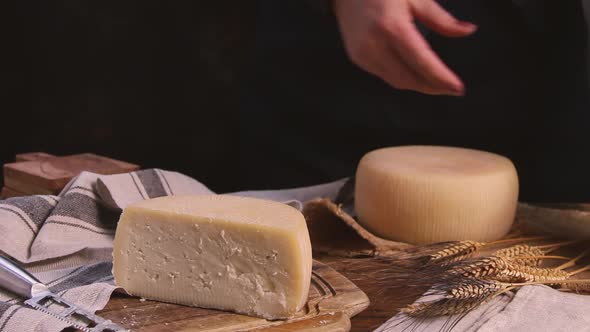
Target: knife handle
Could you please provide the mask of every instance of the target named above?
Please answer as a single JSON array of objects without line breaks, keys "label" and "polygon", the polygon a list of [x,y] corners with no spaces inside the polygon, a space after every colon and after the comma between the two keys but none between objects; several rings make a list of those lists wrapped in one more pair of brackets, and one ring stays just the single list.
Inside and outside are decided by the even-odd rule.
[{"label": "knife handle", "polygon": [[48,291],[47,287],[25,270],[18,265],[15,261],[1,254],[0,255],[0,287],[1,287],[11,292],[26,298],[30,298],[43,291]]}]

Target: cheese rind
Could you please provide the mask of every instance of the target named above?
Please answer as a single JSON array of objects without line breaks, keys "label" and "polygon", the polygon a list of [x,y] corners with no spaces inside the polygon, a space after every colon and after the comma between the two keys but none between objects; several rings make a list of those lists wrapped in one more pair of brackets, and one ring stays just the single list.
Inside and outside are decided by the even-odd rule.
[{"label": "cheese rind", "polygon": [[376,150],[368,153],[361,160],[357,169],[355,191],[355,207],[360,223],[373,233],[384,238],[416,244],[421,244],[454,240],[492,241],[503,237],[509,230],[513,222],[518,198],[518,179],[515,168],[510,160],[500,155],[475,150],[449,147],[425,146],[404,146]]},{"label": "cheese rind", "polygon": [[115,236],[113,273],[117,284],[133,295],[149,299],[206,308],[226,310],[269,319],[283,319],[291,317],[306,304],[310,283],[312,262],[310,241],[305,219],[299,211],[285,204],[258,199],[218,195],[172,196],[138,202],[125,208],[119,222]]}]

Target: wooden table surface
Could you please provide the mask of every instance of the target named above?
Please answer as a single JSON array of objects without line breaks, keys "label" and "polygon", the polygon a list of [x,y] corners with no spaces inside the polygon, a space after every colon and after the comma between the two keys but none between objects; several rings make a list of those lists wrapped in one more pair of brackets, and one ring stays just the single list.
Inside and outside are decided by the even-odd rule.
[{"label": "wooden table surface", "polygon": [[[396,314],[398,308],[401,308],[417,299],[418,298],[401,298],[400,294],[396,294],[396,289],[390,290],[382,288],[382,283],[376,282],[376,277],[382,275],[383,264],[378,263],[374,258],[361,258],[355,259],[332,256],[321,255],[313,258],[329,266],[356,284],[369,298],[371,302],[368,308],[355,316],[351,320],[351,331],[356,332],[365,332],[372,331],[381,325]],[[559,250],[556,254],[573,257],[581,251]],[[577,276],[581,278],[590,278],[590,270]],[[590,259],[587,259],[582,262],[582,267],[590,263]]]},{"label": "wooden table surface", "polygon": [[355,261],[362,260],[362,269],[355,265],[351,265],[349,259],[331,256],[321,256],[315,258],[328,265],[355,283],[369,298],[371,302],[368,308],[351,319],[351,331],[356,332],[365,332],[372,331],[378,327],[396,314],[396,308],[400,308],[414,301],[403,300],[393,291],[383,290],[370,276],[374,276],[382,267],[382,265],[375,263],[372,258],[363,258],[355,259]]}]

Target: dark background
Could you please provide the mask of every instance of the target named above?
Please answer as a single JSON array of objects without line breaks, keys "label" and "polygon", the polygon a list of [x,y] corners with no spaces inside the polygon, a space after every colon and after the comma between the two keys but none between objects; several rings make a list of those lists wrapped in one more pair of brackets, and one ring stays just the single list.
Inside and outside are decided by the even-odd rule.
[{"label": "dark background", "polygon": [[0,164],[12,161],[16,153],[42,151],[58,155],[92,152],[140,164],[144,167],[155,167],[179,171],[197,178],[218,191],[238,189],[232,176],[235,165],[238,77],[250,44],[255,6],[249,1],[106,1],[70,0],[42,1],[12,1],[3,1],[2,68],[2,81],[6,93],[1,102],[2,116],[2,142],[0,150]]},{"label": "dark background", "polygon": [[517,164],[525,199],[549,201],[590,201],[590,110],[588,98],[587,37],[580,1],[541,0],[528,2],[541,5],[541,11],[522,11],[509,0],[446,0],[440,2],[460,19],[473,20],[480,26],[477,35],[458,41],[431,35],[429,41],[437,53],[467,82],[468,98],[431,97],[394,90],[351,64],[346,58],[333,18],[301,0],[215,1],[92,1],[82,0],[26,1],[8,0],[1,3],[2,44],[1,79],[3,87],[0,163],[11,162],[16,153],[42,151],[58,155],[92,152],[140,164],[144,168],[153,167],[179,171],[200,180],[217,192],[308,185],[351,175],[358,159],[367,151],[382,146],[405,144],[444,144],[479,148],[507,155]]}]

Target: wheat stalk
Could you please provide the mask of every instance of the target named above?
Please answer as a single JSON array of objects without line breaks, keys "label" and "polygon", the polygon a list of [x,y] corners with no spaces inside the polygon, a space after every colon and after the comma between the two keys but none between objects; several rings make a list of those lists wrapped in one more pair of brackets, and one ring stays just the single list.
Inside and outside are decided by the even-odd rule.
[{"label": "wheat stalk", "polygon": [[540,255],[544,255],[545,251],[535,246],[532,246],[525,244],[517,245],[497,250],[492,254],[496,256],[509,257],[527,256],[531,255],[533,256]]},{"label": "wheat stalk", "polygon": [[[580,292],[589,293],[590,291],[590,283],[577,283],[573,280],[569,280],[564,283],[560,284],[561,288],[559,290],[563,291],[572,290],[576,292],[576,293]],[[572,272],[571,271],[570,276],[572,276],[579,273],[590,269],[590,265],[588,265],[588,266]]]},{"label": "wheat stalk", "polygon": [[581,292],[586,293],[590,293],[590,284],[583,284],[569,283],[565,283],[561,285],[563,287],[558,290],[565,291],[573,291],[577,293]]},{"label": "wheat stalk", "polygon": [[505,258],[493,256],[473,260],[465,261],[452,265],[445,273],[451,276],[455,276],[459,275],[470,278],[482,278],[491,277],[499,273],[507,268],[509,264]]},{"label": "wheat stalk", "polygon": [[472,257],[484,246],[493,246],[506,243],[515,243],[532,240],[542,240],[547,238],[542,236],[526,237],[504,239],[487,243],[467,240],[463,241],[451,241],[412,247],[388,256],[384,262],[391,262],[395,261],[395,265],[399,270],[404,269],[407,271],[415,271],[420,270],[426,267],[437,266],[444,266],[458,262],[463,261]]},{"label": "wheat stalk", "polygon": [[590,280],[564,280],[541,281],[518,283],[508,283],[486,280],[468,279],[453,285],[448,285],[442,286],[437,290],[430,292],[429,295],[443,294],[443,297],[439,299],[411,304],[401,309],[401,312],[409,317],[416,318],[426,318],[438,316],[448,316],[464,314],[482,304],[489,301],[497,296],[519,287],[527,285],[555,283],[563,285],[569,288],[574,288],[590,290]]},{"label": "wheat stalk", "polygon": [[[443,271],[437,271],[433,268],[427,270],[426,273],[432,275],[440,275],[440,278],[445,278],[445,275],[449,277],[455,277],[459,275],[468,278],[481,278],[494,279],[497,275],[504,276],[503,281],[515,281],[506,277],[524,273],[542,277],[543,276],[551,275],[552,269],[541,269],[521,264],[522,258],[510,258],[499,256],[489,256],[487,257],[470,260],[467,260],[443,267]],[[562,276],[558,270],[552,274]],[[535,259],[541,259],[538,255]],[[536,279],[526,281],[536,281]],[[558,256],[549,256],[552,257],[562,257]],[[534,258],[526,258],[531,260]],[[522,279],[514,279],[519,281]]]},{"label": "wheat stalk", "polygon": [[579,256],[571,260],[566,263],[554,268],[541,268],[524,264],[518,264],[523,261],[517,256],[511,259],[512,260],[507,267],[495,276],[495,279],[500,281],[516,283],[521,282],[546,282],[567,279],[572,275],[563,269],[574,265],[577,260],[584,255],[579,255]]},{"label": "wheat stalk", "polygon": [[476,298],[480,299],[484,299],[509,287],[507,285],[496,281],[483,281],[476,283],[465,283],[461,285],[456,286],[446,291],[446,298],[451,299],[472,299]]},{"label": "wheat stalk", "polygon": [[[444,243],[441,249],[431,254],[428,262],[442,264],[450,264],[470,258],[479,251],[482,247],[496,245],[509,242],[520,242],[530,240],[541,240],[547,238],[543,236],[539,236],[535,237],[530,237],[512,238],[486,243],[467,240],[463,241],[453,241]],[[534,255],[538,257],[538,254]]]},{"label": "wheat stalk", "polygon": [[544,256],[547,252],[538,247],[523,244],[521,245],[517,245],[498,250],[492,254],[495,256],[503,257],[507,258],[511,258],[513,262],[520,265],[531,266],[539,266],[541,262],[541,259],[535,257]]},{"label": "wheat stalk", "polygon": [[415,318],[423,318],[437,316],[446,316],[462,314],[493,298],[514,288],[511,284],[494,281],[470,279],[453,284],[442,285],[428,294],[433,295],[442,295],[442,298],[430,301],[417,303],[409,305],[401,310],[405,315]]},{"label": "wheat stalk", "polygon": [[473,241],[457,241],[450,244],[438,251],[430,255],[430,262],[441,264],[449,264],[466,259],[470,257],[478,251],[484,244],[484,243]]},{"label": "wheat stalk", "polygon": [[409,305],[401,310],[401,312],[410,317],[415,318],[423,318],[439,316],[448,316],[461,314],[467,312],[481,304],[479,299],[462,300],[446,299],[429,302],[425,302]]},{"label": "wheat stalk", "polygon": [[437,290],[428,294],[433,295],[442,293],[444,296],[439,299],[411,304],[401,309],[400,311],[409,317],[416,318],[426,318],[438,316],[448,316],[464,314],[482,304],[489,301],[497,296],[519,287],[528,285],[543,284],[559,284],[571,288],[590,290],[590,279],[572,280],[565,279],[548,281],[539,281],[519,283],[506,283],[497,281],[481,280],[473,279],[471,283],[468,279],[455,285],[450,285],[442,286]]},{"label": "wheat stalk", "polygon": [[[434,300],[415,303],[402,308],[400,319],[407,321],[411,319],[410,327],[415,327],[430,318],[438,316],[448,316],[449,321],[443,326],[443,330],[450,330],[468,313],[480,305],[489,301],[497,296],[526,285],[541,284],[552,286],[561,286],[561,290],[566,291],[590,292],[590,280],[572,280],[572,276],[590,269],[590,265],[569,272],[564,269],[575,266],[579,259],[589,253],[590,249],[572,259],[567,257],[546,255],[551,251],[574,242],[566,242],[536,246],[521,244],[494,251],[491,256],[472,258],[486,244],[473,241],[457,241],[441,244],[437,251],[435,246],[429,247],[432,253],[422,256],[428,258],[425,264],[415,272],[404,275],[405,281],[404,285],[426,287],[431,287],[423,295]],[[569,261],[552,269],[538,267],[543,259],[565,259]]]},{"label": "wheat stalk", "polygon": [[547,282],[563,280],[569,278],[570,274],[566,271],[554,268],[539,268],[521,265],[510,264],[507,269],[502,271],[493,278],[499,281],[515,283],[530,282]]},{"label": "wheat stalk", "polygon": [[470,278],[482,278],[493,279],[505,282],[531,282],[560,280],[568,278],[572,275],[562,269],[574,265],[576,261],[584,255],[584,253],[564,264],[556,268],[541,268],[537,267],[540,263],[542,258],[548,258],[567,259],[566,257],[558,256],[543,256],[547,252],[539,247],[524,245],[518,245],[498,250],[491,256],[474,260],[468,260],[458,263],[453,264],[445,273],[451,276],[461,275]]}]

